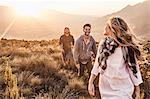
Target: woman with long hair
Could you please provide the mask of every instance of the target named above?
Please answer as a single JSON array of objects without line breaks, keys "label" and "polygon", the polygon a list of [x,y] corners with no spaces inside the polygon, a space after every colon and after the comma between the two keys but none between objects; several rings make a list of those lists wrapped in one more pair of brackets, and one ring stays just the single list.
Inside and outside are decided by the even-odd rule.
[{"label": "woman with long hair", "polygon": [[131,33],[129,28],[127,24],[122,18],[118,17],[110,17],[106,24],[105,31],[104,33],[105,37],[104,39],[100,41],[98,49],[96,58],[91,74],[89,81],[88,90],[90,95],[94,96],[95,94],[94,83],[93,85],[94,80],[98,74],[99,73],[100,73],[99,82],[99,88],[101,96],[102,99],[132,99],[132,96],[135,91],[135,99],[139,99],[140,97],[140,89],[139,85],[143,82],[137,61],[137,59],[140,55],[140,51],[137,45],[133,42],[133,38],[135,38],[135,36]]}]

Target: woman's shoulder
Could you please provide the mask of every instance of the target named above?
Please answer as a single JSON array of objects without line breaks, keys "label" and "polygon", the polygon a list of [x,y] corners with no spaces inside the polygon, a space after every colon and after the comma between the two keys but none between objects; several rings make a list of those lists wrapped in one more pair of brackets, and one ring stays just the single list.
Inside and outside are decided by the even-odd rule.
[{"label": "woman's shoulder", "polygon": [[107,37],[103,38],[99,41],[99,45],[105,44],[103,43],[105,42],[107,38],[105,38]]}]

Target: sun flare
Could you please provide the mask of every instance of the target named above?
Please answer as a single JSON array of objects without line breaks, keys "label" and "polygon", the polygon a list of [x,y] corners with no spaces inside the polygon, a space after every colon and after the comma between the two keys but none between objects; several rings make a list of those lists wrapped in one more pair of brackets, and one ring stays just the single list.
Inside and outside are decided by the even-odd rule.
[{"label": "sun flare", "polygon": [[17,15],[26,16],[35,16],[35,17],[39,15],[41,10],[41,8],[37,6],[33,5],[27,5],[24,4],[20,5],[14,5],[13,7],[15,10]]}]

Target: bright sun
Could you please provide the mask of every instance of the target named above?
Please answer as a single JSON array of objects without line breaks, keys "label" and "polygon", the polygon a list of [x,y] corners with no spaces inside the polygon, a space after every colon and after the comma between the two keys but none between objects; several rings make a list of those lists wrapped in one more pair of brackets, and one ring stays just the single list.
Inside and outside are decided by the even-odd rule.
[{"label": "bright sun", "polygon": [[34,17],[38,16],[41,10],[41,7],[33,5],[29,4],[31,5],[27,4],[29,5],[24,4],[20,5],[15,4],[14,6],[13,4],[13,7],[15,10],[17,14],[17,15],[26,16],[36,16]]},{"label": "bright sun", "polygon": [[38,16],[39,12],[37,9],[30,8],[32,9],[28,8],[20,8],[22,9],[18,8],[20,9],[16,9],[16,11],[18,15],[29,16]]}]

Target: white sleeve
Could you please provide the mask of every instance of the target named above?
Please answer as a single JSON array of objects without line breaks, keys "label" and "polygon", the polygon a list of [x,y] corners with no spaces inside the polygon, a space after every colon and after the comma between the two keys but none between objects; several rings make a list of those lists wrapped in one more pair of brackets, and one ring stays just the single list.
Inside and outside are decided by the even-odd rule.
[{"label": "white sleeve", "polygon": [[142,83],[143,83],[143,82],[140,70],[138,63],[136,66],[137,70],[137,79],[133,74],[133,73],[129,67],[128,68],[130,76],[131,79],[134,85],[137,86]]},{"label": "white sleeve", "polygon": [[100,54],[99,51],[103,42],[103,40],[101,40],[98,46],[97,54],[96,57],[95,62],[93,68],[91,72],[91,74],[93,74],[97,76],[100,70],[100,65],[99,67],[98,59]]}]

